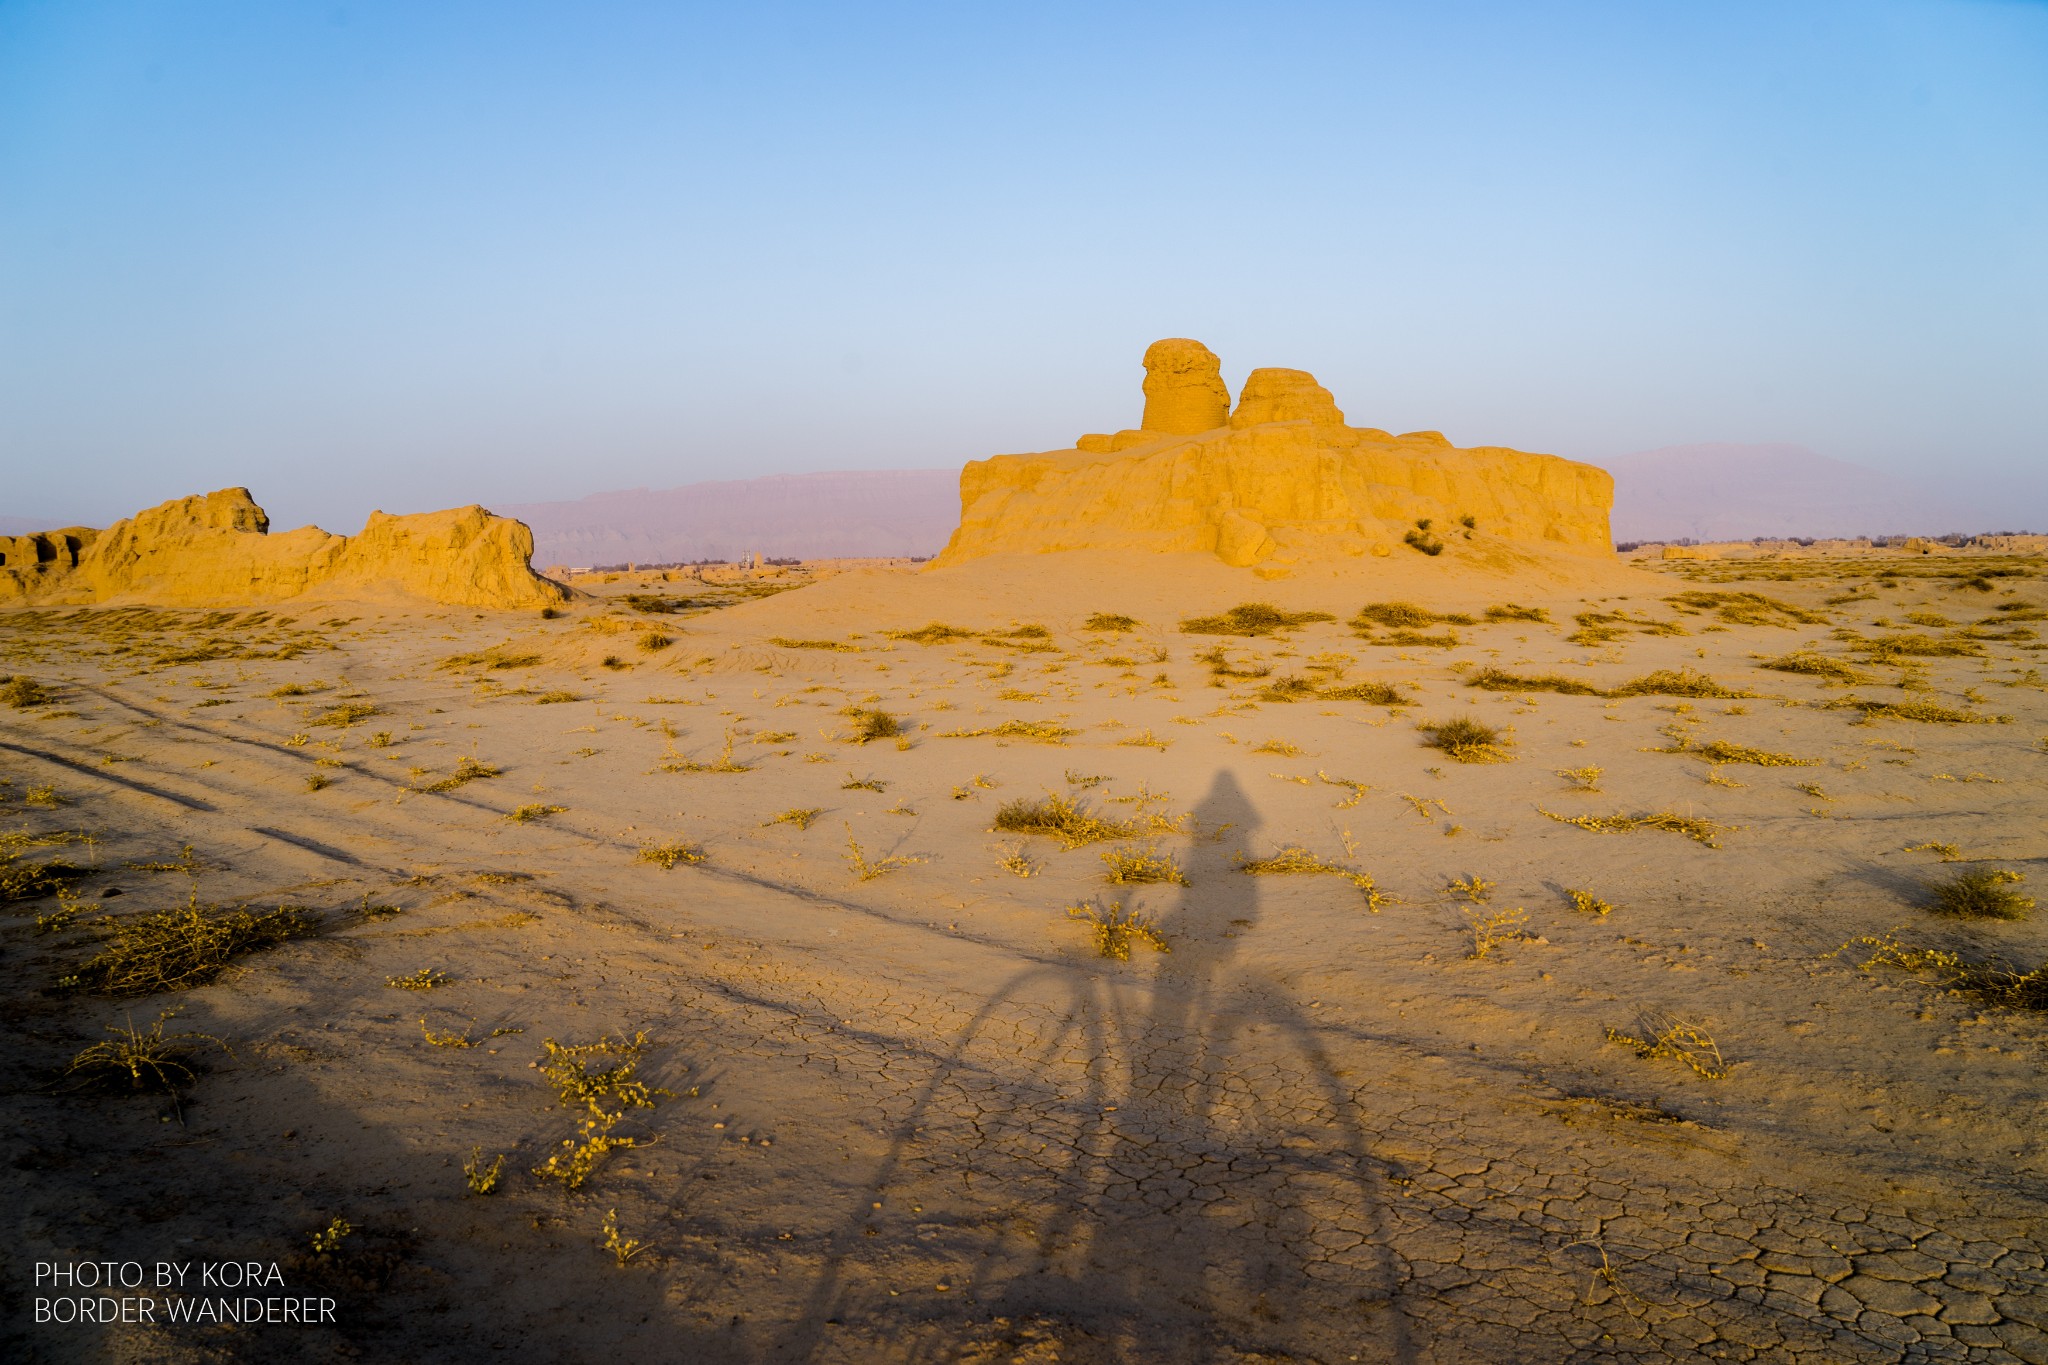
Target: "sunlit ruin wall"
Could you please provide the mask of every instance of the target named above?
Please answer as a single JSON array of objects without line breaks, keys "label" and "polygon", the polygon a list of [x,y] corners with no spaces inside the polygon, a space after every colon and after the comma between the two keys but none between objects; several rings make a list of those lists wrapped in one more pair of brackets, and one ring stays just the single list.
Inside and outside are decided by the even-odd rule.
[{"label": "sunlit ruin wall", "polygon": [[1068,450],[991,457],[966,464],[961,477],[961,522],[935,567],[990,555],[1100,549],[1210,552],[1231,565],[1260,566],[1389,554],[1406,543],[1438,546],[1434,553],[1454,557],[1499,541],[1609,558],[1613,480],[1605,470],[1562,458],[1499,447],[1456,448],[1434,430],[1401,434],[1347,425],[1331,394],[1303,370],[1253,369],[1233,410],[1217,357],[1198,341],[1177,338],[1159,341],[1147,350],[1142,426],[1113,433],[1084,435]]},{"label": "sunlit ruin wall", "polygon": [[172,500],[97,532],[83,527],[0,539],[0,602],[67,604],[129,602],[162,605],[224,605],[317,596],[348,598],[398,597],[472,607],[521,608],[563,601],[567,590],[531,570],[532,537],[526,526],[475,506],[406,516],[373,513],[360,534],[342,537],[311,527],[271,535],[267,516],[243,487]]}]

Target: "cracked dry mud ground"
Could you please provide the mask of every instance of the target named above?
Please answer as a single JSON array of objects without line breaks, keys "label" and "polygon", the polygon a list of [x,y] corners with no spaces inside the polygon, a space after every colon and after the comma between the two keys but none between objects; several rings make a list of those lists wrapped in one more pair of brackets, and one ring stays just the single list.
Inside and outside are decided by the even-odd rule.
[{"label": "cracked dry mud ground", "polygon": [[[1364,648],[1337,624],[1229,646],[1283,668],[1337,648],[1418,696],[1413,708],[1259,703],[1257,680],[1212,689],[1187,637],[1160,634],[1173,659],[1117,674],[1120,643],[1058,628],[1049,652],[858,641],[859,654],[775,647],[774,602],[683,620],[673,657],[613,671],[578,653],[596,608],[546,629],[535,664],[466,674],[436,661],[532,634],[532,624],[464,616],[301,620],[293,628],[335,646],[285,658],[155,663],[223,633],[200,613],[158,613],[133,653],[111,613],[11,619],[8,668],[41,678],[56,700],[0,716],[8,830],[97,834],[78,925],[41,934],[25,912],[7,925],[7,1353],[53,1360],[571,1359],[783,1361],[2048,1361],[2041,1023],[1829,952],[1886,930],[2039,962],[2041,922],[1955,927],[1917,908],[1921,883],[1949,869],[1906,845],[1951,841],[1985,865],[2038,869],[2048,713],[2022,647],[1921,664],[1929,696],[1988,690],[2010,725],[1853,725],[1816,683],[1753,666],[1826,630],[1715,624],[1648,599],[1629,605],[1685,630],[1575,647],[1548,625],[1476,627],[1453,650]],[[21,1263],[56,1256],[153,1260],[176,1254],[273,1258],[344,1305],[333,1329],[38,1328],[25,1322]],[[111,916],[185,903],[185,899],[315,908],[329,931],[256,954],[211,986],[135,1002],[48,992]],[[574,1192],[529,1174],[577,1125],[532,1069],[544,1038],[576,1043],[646,1030],[645,1078],[674,1092],[620,1123],[635,1139]],[[77,1092],[47,1083],[105,1024],[170,1006],[234,1048],[179,1098]],[[1031,840],[1032,878],[1003,871],[996,805],[1052,789],[1113,817],[1156,810],[1180,832],[1068,850]],[[1472,696],[1458,659],[1614,681],[1682,663],[1764,696],[1752,701]],[[1733,1068],[1718,1081],[1605,1040],[1650,1010],[1710,1023]],[[1456,707],[1514,726],[1514,762],[1463,767],[1418,744],[1414,723]],[[1104,960],[1064,907],[1113,899],[1147,913],[1172,950]],[[1598,835],[1543,815],[1679,807],[1730,826],[1715,849],[1662,831]],[[1342,877],[1247,877],[1238,861],[1294,843],[1369,873],[1395,899],[1375,913]],[[1669,743],[1673,725],[1821,760],[1791,772],[1703,766]],[[1172,853],[1190,885],[1105,886],[1098,854],[1112,845]],[[881,705],[917,724],[908,748],[841,741],[845,704]],[[1467,910],[1526,907],[1531,935],[1474,960]],[[1062,746],[940,736],[1021,714],[1077,730]],[[1843,625],[1955,592],[1914,585],[1830,615]],[[469,1196],[459,1166],[475,1150],[508,1154],[500,1192]],[[332,1264],[306,1261],[306,1235],[342,1215],[360,1231]],[[921,861],[865,882],[847,869],[846,841]],[[622,1268],[599,1246],[605,1213],[653,1249]],[[503,772],[436,795],[420,790],[472,753]],[[708,763],[731,738],[747,771],[664,771],[672,756]],[[308,719],[355,693],[379,714],[326,729]],[[1603,764],[1603,795],[1573,797],[1555,771]],[[707,854],[665,871],[635,855],[666,839]],[[1584,885],[1616,903],[1606,917],[1571,911],[1560,889]],[[289,637],[265,621],[232,633],[256,654]],[[134,869],[193,847],[197,875]],[[417,995],[384,983],[427,968],[449,981]],[[1771,586],[1816,611],[1835,584]],[[1482,906],[1445,888],[1477,874],[1494,884]],[[566,808],[525,824],[504,817],[528,801]],[[772,818],[792,807],[823,808],[808,829]],[[1118,744],[1141,726],[1171,747]],[[428,1027],[479,1045],[430,1047]],[[26,803],[46,783],[72,804]]]}]

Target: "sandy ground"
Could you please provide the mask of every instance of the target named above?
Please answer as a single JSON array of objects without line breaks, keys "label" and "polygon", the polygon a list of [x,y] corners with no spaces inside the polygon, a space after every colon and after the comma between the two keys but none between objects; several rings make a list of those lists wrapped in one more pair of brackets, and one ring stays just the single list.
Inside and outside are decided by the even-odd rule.
[{"label": "sandy ground", "polygon": [[[0,713],[0,820],[18,860],[64,857],[92,869],[71,900],[27,898],[5,918],[4,1355],[42,1361],[1093,1361],[2048,1360],[2043,1017],[1944,989],[1938,972],[1862,966],[1882,937],[2033,967],[2048,957],[2048,911],[2015,922],[1934,916],[1928,885],[1975,867],[2047,879],[2048,706],[2040,670],[2048,562],[1985,558],[1617,567],[1593,585],[1463,578],[1396,563],[1265,582],[1218,565],[998,564],[923,576],[900,566],[699,583],[679,573],[603,580],[558,619],[360,606],[226,614],[103,610],[0,614],[0,670],[37,679],[52,699]],[[275,1263],[270,1294],[332,1297],[331,1325],[35,1324],[36,1262]],[[62,987],[120,923],[198,903],[312,911],[319,932],[248,955],[204,986],[133,999]],[[178,1093],[66,1084],[65,1063],[106,1029],[178,1008],[168,1030],[212,1034]],[[646,1035],[635,1071],[589,1106],[557,1100],[543,1048]],[[1485,667],[1613,689],[1658,670],[1696,669],[1748,698],[1498,692],[1467,683]],[[1134,834],[1076,847],[991,829],[1003,803],[1055,795]],[[1422,644],[1347,624],[1363,603],[1393,599],[1469,616],[1512,601],[1551,618],[1417,628]],[[1251,599],[1338,615],[1257,639],[1185,634],[1176,623]],[[1166,945],[1104,958],[1075,906],[1138,913]],[[1464,716],[1506,732],[1486,763],[1428,748],[1418,725]],[[580,1186],[534,1172],[591,1123],[636,1145],[597,1154]],[[1170,856],[1189,884],[1110,884],[1104,853]],[[1413,702],[1261,698],[1289,676],[1319,690],[1381,680]],[[1983,724],[1868,717],[1849,700],[1937,703]],[[1805,647],[1865,676],[1854,684],[1759,665]],[[1251,876],[1240,865],[1293,846],[1339,871]],[[1710,822],[1684,830],[1583,828],[1568,819],[1662,814]],[[856,744],[848,706],[890,712],[904,733]],[[983,634],[928,645],[883,634],[937,620]],[[1712,1038],[1685,1058],[1649,1045],[1675,1022]],[[471,1194],[463,1163],[505,1156],[495,1191]],[[1050,723],[1066,736],[951,735],[1014,721]],[[1870,642],[1907,635],[1968,652],[1905,656]],[[1711,760],[1717,741],[1803,764]],[[1136,616],[1131,632],[1084,630],[1095,611]],[[695,604],[663,615],[627,606],[625,593]],[[435,793],[467,760],[495,772]]]}]

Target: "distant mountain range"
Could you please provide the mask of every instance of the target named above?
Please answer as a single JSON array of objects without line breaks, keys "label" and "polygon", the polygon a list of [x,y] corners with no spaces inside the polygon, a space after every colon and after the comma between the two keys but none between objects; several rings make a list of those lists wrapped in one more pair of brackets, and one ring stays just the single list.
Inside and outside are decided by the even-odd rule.
[{"label": "distant mountain range", "polygon": [[1611,531],[1618,542],[1680,539],[1723,541],[1758,537],[1846,537],[1893,534],[1931,535],[2013,528],[1984,525],[1982,510],[1974,513],[1949,498],[1888,475],[1793,445],[1700,444],[1662,448],[1598,462],[1617,479]]},{"label": "distant mountain range", "polygon": [[788,558],[931,556],[941,550],[959,522],[959,470],[903,470],[810,473],[692,484],[670,489],[600,493],[572,502],[496,505],[491,510],[525,521],[535,532],[535,564],[578,566],[738,558],[749,553]]}]

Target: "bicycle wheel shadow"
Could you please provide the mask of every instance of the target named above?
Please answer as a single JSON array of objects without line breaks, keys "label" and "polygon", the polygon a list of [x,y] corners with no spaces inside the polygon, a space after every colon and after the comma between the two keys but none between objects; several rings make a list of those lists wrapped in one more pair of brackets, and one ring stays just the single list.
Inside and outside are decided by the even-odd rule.
[{"label": "bicycle wheel shadow", "polygon": [[[1255,1352],[1386,1361],[1415,1360],[1381,1195],[1387,1172],[1370,1154],[1370,1118],[1319,1039],[1315,1023],[1284,983],[1243,957],[1268,917],[1287,907],[1262,905],[1260,880],[1237,871],[1235,854],[1262,825],[1255,807],[1230,770],[1219,770],[1195,811],[1184,886],[1156,921],[1171,951],[1153,956],[1149,977],[1090,958],[1020,970],[984,1000],[926,1076],[851,1214],[837,1231],[799,1319],[772,1349],[773,1360],[808,1361],[827,1349],[831,1326],[870,1314],[868,1273],[892,1251],[875,1214],[894,1188],[954,1187],[967,1193],[951,1225],[975,1229],[953,1286],[987,1320],[1054,1323],[1065,1360],[1235,1361]],[[981,1359],[987,1329],[939,1313],[886,1315],[883,1341],[892,1360]]]}]

